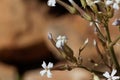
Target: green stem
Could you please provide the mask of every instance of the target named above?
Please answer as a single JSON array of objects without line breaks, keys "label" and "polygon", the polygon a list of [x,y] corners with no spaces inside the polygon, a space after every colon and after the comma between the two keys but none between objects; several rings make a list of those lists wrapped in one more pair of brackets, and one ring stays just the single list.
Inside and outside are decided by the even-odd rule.
[{"label": "green stem", "polygon": [[93,22],[96,28],[98,33],[99,33],[100,37],[100,39],[104,41],[105,42],[106,41],[104,36],[99,28],[99,27],[94,20]]},{"label": "green stem", "polygon": [[119,63],[118,63],[115,53],[113,46],[110,46],[111,41],[112,42],[109,29],[108,24],[108,20],[104,25],[107,37],[108,44],[107,47],[109,51],[110,55],[112,61],[115,66],[115,67],[119,72],[120,70]]},{"label": "green stem", "polygon": [[110,45],[110,46],[114,46],[120,39],[120,36],[118,36]]},{"label": "green stem", "polygon": [[69,11],[71,14],[76,14],[77,12],[75,8],[62,1],[60,0],[56,0],[58,4],[59,4]]}]

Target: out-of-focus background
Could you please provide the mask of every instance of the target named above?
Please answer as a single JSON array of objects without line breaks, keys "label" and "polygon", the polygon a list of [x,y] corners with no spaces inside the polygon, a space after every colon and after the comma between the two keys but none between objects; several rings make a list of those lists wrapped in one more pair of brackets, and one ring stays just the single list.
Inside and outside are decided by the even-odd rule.
[{"label": "out-of-focus background", "polygon": [[[81,55],[82,55],[84,61],[84,65],[88,65],[92,67],[92,68],[101,69],[101,65],[97,67],[92,66],[88,61],[90,58],[95,59],[93,58],[99,55],[97,55],[93,45],[93,39],[95,38],[94,34],[94,30],[93,27],[90,27],[88,22],[76,15],[72,15],[64,13],[65,10],[59,6],[58,8],[57,5],[55,9],[55,7],[51,8],[47,6],[47,0],[1,0],[0,3],[0,80],[16,80],[19,78],[23,80],[47,80],[46,77],[41,77],[39,73],[39,72],[42,68],[41,67],[43,60],[47,62],[52,62],[56,65],[57,65],[61,64],[63,59],[56,49],[55,48],[48,39],[47,36],[48,32],[52,33],[54,37],[56,37],[61,34],[62,35],[66,35],[68,38],[68,45],[74,50],[75,56],[78,56],[78,51],[79,47],[83,44],[87,37],[90,40],[88,45]],[[63,80],[67,79],[72,80],[88,80],[92,76],[89,72],[82,69],[75,69],[69,72],[67,71],[53,71],[53,78],[49,80]],[[119,33],[117,29],[117,27],[112,27],[111,25],[110,29],[114,39]],[[119,53],[119,46],[115,46],[116,52]],[[116,17],[118,18],[119,16],[119,12],[115,14],[117,15],[114,19],[110,20],[113,21]],[[100,62],[100,57],[96,58],[96,62]],[[89,74],[88,78],[84,77]],[[119,59],[119,54],[118,57]]]}]

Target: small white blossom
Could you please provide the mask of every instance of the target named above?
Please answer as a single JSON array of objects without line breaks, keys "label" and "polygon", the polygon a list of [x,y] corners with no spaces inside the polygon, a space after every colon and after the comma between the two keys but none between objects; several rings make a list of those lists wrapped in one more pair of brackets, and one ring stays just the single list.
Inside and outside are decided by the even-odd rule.
[{"label": "small white blossom", "polygon": [[61,36],[60,34],[57,38],[56,47],[59,48],[63,48],[61,47],[65,45],[64,44],[68,41],[67,40],[66,36]]},{"label": "small white blossom", "polygon": [[47,5],[53,7],[57,5],[54,4],[56,4],[56,0],[48,0],[47,4],[49,4]]},{"label": "small white blossom", "polygon": [[113,4],[113,0],[106,0],[105,5],[106,3],[106,6],[112,5]]},{"label": "small white blossom", "polygon": [[112,24],[112,25],[117,26],[119,26],[120,24],[120,19],[115,19],[115,20]]},{"label": "small white blossom", "polygon": [[119,7],[118,3],[114,3],[113,6],[114,9],[119,10]]},{"label": "small white blossom", "polygon": [[117,70],[113,69],[110,76],[109,72],[106,71],[103,75],[103,76],[107,78],[107,80],[115,80],[120,79],[120,77],[118,76],[114,76],[117,72]]},{"label": "small white blossom", "polygon": [[106,0],[106,3],[105,1],[106,6],[108,6],[112,5],[112,6],[115,10],[119,10],[119,8],[120,0]]},{"label": "small white blossom", "polygon": [[41,76],[45,75],[46,73],[48,78],[52,78],[52,73],[50,71],[51,68],[53,68],[53,63],[49,62],[47,67],[47,65],[46,64],[44,60],[42,66],[43,68],[45,69],[40,71]]}]

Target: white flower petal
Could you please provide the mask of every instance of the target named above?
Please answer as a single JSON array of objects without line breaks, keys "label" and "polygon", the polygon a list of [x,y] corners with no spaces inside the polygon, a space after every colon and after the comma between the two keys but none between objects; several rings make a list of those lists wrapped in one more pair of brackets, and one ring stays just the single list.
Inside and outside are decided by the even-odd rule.
[{"label": "white flower petal", "polygon": [[116,3],[114,3],[113,6],[114,9],[119,10],[119,5]]},{"label": "white flower petal", "polygon": [[49,62],[48,65],[48,69],[53,68],[53,63]]},{"label": "white flower petal", "polygon": [[114,76],[113,75],[112,80],[115,80],[120,79],[120,77],[118,76]]},{"label": "white flower petal", "polygon": [[65,40],[68,38],[66,36],[62,36],[62,39]]},{"label": "white flower petal", "polygon": [[50,70],[47,71],[47,76],[48,78],[52,78],[52,72],[51,74]]},{"label": "white flower petal", "polygon": [[55,3],[56,5],[56,0],[48,0],[47,4],[49,5],[47,6],[52,6],[52,7],[56,6]]},{"label": "white flower petal", "polygon": [[105,6],[108,6],[114,3],[112,2],[114,1],[107,0],[105,4],[107,5]]},{"label": "white flower petal", "polygon": [[62,47],[62,43],[59,39],[56,43],[56,47],[59,48],[61,48]]},{"label": "white flower petal", "polygon": [[67,37],[66,36],[62,36],[62,41],[61,39],[62,45],[63,47],[64,45],[67,41]]},{"label": "white flower petal", "polygon": [[48,71],[44,70],[41,70],[43,71],[40,71],[41,76],[46,75],[44,74]]},{"label": "white flower petal", "polygon": [[115,0],[118,5],[120,2],[120,0]]},{"label": "white flower petal", "polygon": [[46,67],[46,64],[44,60],[42,66],[45,70]]},{"label": "white flower petal", "polygon": [[118,24],[117,19],[116,18],[115,21],[111,24],[115,26]]},{"label": "white flower petal", "polygon": [[109,78],[110,76],[111,75],[107,72],[106,71],[103,75],[104,77]]},{"label": "white flower petal", "polygon": [[65,45],[64,44],[68,41],[67,40],[66,36],[61,36],[60,34],[57,38],[56,45],[57,48],[63,48],[61,47]]},{"label": "white flower petal", "polygon": [[114,76],[117,72],[117,70],[113,69],[111,75],[112,76]]},{"label": "white flower petal", "polygon": [[57,40],[61,40],[62,36],[60,34],[57,38]]},{"label": "white flower petal", "polygon": [[115,21],[111,24],[115,26],[116,26],[120,25],[120,19],[115,19]]}]

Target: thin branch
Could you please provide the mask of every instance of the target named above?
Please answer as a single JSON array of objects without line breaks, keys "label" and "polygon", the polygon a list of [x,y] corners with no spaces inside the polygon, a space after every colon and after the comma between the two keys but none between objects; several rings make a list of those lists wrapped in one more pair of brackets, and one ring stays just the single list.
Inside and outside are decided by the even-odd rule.
[{"label": "thin branch", "polygon": [[120,36],[118,36],[114,41],[110,43],[110,46],[113,46],[120,40]]}]

